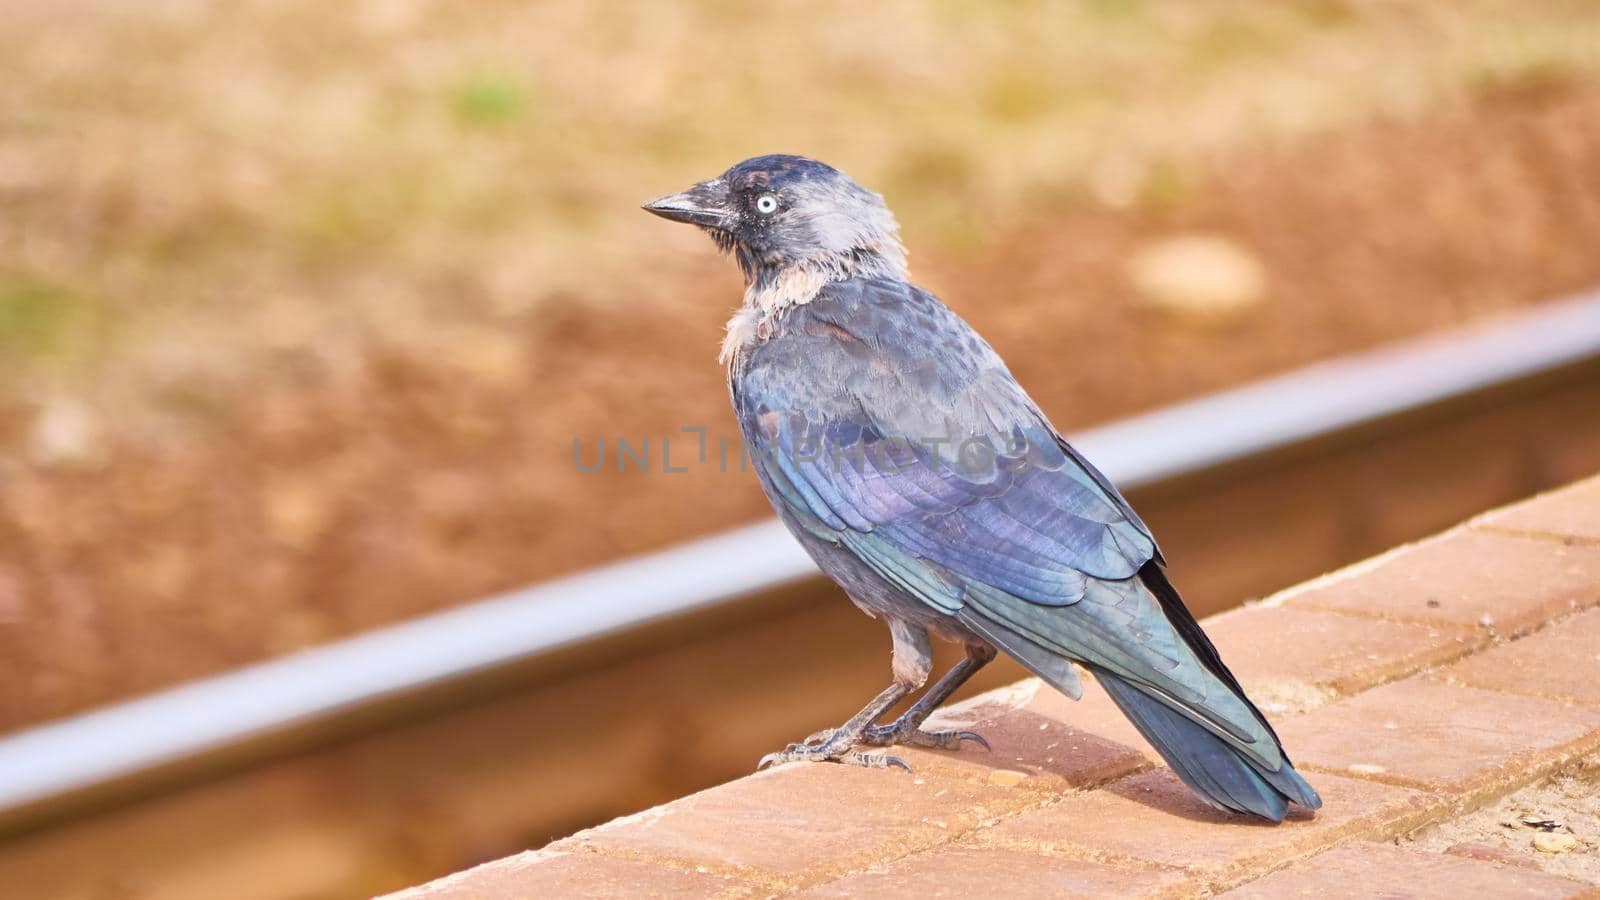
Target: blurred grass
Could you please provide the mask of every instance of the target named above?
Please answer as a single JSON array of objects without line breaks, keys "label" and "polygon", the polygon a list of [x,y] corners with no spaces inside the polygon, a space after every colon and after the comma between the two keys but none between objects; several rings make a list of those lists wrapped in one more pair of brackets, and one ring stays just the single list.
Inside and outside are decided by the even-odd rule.
[{"label": "blurred grass", "polygon": [[491,126],[521,118],[529,102],[526,89],[512,78],[489,73],[482,73],[462,81],[453,91],[452,101],[458,117],[468,125]]},{"label": "blurred grass", "polygon": [[4,386],[16,369],[32,366],[47,366],[57,370],[82,362],[82,357],[104,333],[101,305],[64,284],[24,273],[0,272],[0,357],[13,364],[0,369],[0,386]]},{"label": "blurred grass", "polygon": [[12,353],[45,352],[60,343],[68,323],[79,306],[67,291],[59,286],[13,275],[0,275],[0,345]]},{"label": "blurred grass", "polygon": [[260,366],[262,350],[297,341],[324,358],[346,352],[345,340],[426,341],[442,319],[484,315],[428,301],[429,284],[468,283],[487,309],[529,314],[554,295],[610,303],[637,301],[643,263],[658,234],[636,205],[757,152],[801,152],[831,161],[887,194],[919,255],[980,255],[1067,204],[1100,202],[1169,216],[1191,201],[1193,159],[1245,141],[1278,141],[1374,116],[1408,118],[1449,103],[1594,79],[1600,70],[1600,15],[1594,2],[1286,3],[1079,0],[1075,3],[739,4],[716,0],[672,4],[476,3],[470,12],[420,0],[203,4],[172,1],[131,7],[12,5],[0,44],[0,271],[32,273],[13,290],[4,349],[24,367],[93,332],[73,324],[91,307],[137,322],[97,359],[96,378],[138,398],[140,384],[178,380],[220,385]]}]

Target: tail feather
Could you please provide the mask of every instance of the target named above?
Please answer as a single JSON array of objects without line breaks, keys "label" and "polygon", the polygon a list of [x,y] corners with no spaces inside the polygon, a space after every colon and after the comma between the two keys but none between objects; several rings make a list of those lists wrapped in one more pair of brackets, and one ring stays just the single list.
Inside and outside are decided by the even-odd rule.
[{"label": "tail feather", "polygon": [[1275,741],[1277,736],[1270,723],[1244,692],[1243,688],[1222,660],[1214,645],[1187,607],[1159,564],[1150,560],[1138,571],[1138,578],[1158,601],[1167,620],[1195,654],[1204,667],[1225,684],[1247,707]]},{"label": "tail feather", "polygon": [[1320,807],[1322,800],[1287,760],[1274,772],[1240,752],[1216,734],[1130,682],[1100,669],[1094,673],[1115,703],[1160,754],[1184,783],[1213,805],[1222,810],[1256,815],[1275,822],[1283,820],[1290,800],[1312,809]]},{"label": "tail feather", "polygon": [[[1320,798],[1286,760],[1280,770],[1272,773],[1234,748],[1215,731],[1200,724],[1130,682],[1103,670],[1092,670],[1118,706],[1186,784],[1213,805],[1223,810],[1257,815],[1275,821],[1281,821],[1287,813],[1287,799],[1311,808],[1320,807]],[[992,643],[1023,664],[1031,672],[1075,700],[1083,691],[1068,661],[1009,630],[975,616],[964,620]]]},{"label": "tail feather", "polygon": [[1281,822],[1291,801],[1315,810],[1322,803],[1315,791],[1294,769],[1270,723],[1250,699],[1158,565],[1152,560],[1133,578],[1122,581],[1090,579],[1081,602],[1064,606],[1042,606],[995,591],[970,591],[954,614],[962,623],[1046,682],[1076,700],[1082,694],[1072,661],[1091,670],[1120,709],[1190,788],[1217,808]]}]

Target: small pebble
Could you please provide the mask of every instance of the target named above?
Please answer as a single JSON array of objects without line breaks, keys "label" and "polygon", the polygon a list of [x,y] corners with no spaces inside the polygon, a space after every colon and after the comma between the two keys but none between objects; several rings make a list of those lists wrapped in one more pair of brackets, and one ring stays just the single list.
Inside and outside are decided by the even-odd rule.
[{"label": "small pebble", "polygon": [[1386,773],[1386,767],[1374,764],[1353,764],[1347,767],[1351,773],[1372,775]]},{"label": "small pebble", "polygon": [[1168,238],[1139,250],[1128,263],[1128,275],[1141,303],[1151,307],[1191,317],[1207,319],[1231,319],[1247,314],[1261,305],[1266,298],[1266,273],[1262,264],[1252,252],[1234,240],[1214,235],[1189,234]]},{"label": "small pebble", "polygon": [[1565,853],[1575,849],[1579,845],[1576,837],[1570,834],[1558,833],[1542,833],[1535,836],[1532,842],[1535,849],[1541,852],[1554,854]]},{"label": "small pebble", "polygon": [[34,462],[42,466],[89,466],[103,460],[105,449],[103,436],[95,415],[83,404],[68,399],[47,403],[37,416],[31,437],[31,455]]}]

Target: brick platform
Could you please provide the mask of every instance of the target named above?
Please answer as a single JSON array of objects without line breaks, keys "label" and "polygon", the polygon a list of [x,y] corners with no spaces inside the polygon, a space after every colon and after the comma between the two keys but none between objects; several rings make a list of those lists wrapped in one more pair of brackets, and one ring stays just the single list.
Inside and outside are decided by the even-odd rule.
[{"label": "brick platform", "polygon": [[[1455,818],[1564,770],[1600,772],[1600,477],[1484,515],[1460,527],[1207,621],[1206,627],[1240,679],[1273,719],[1296,763],[1323,795],[1325,808],[1272,827],[1213,812],[1177,781],[1089,678],[1078,704],[1030,679],[941,711],[936,723],[976,727],[992,742],[994,752],[905,750],[915,774],[823,765],[791,765],[763,772],[589,830],[530,852],[392,895],[397,900],[555,896],[1082,896],[1362,897],[1402,886],[1408,896],[1600,897],[1596,886],[1546,871],[1526,834],[1509,846],[1466,846],[1442,853],[1394,843],[1411,832]],[[1600,854],[1600,836],[1574,828],[1577,854]]]}]

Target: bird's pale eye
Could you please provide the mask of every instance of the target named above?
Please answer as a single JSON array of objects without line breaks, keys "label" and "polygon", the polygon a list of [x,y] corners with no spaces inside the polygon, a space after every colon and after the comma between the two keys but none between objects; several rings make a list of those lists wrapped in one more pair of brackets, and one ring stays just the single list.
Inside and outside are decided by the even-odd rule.
[{"label": "bird's pale eye", "polygon": [[777,198],[771,194],[763,194],[755,201],[755,207],[757,211],[763,214],[770,214],[776,211],[779,205]]}]

